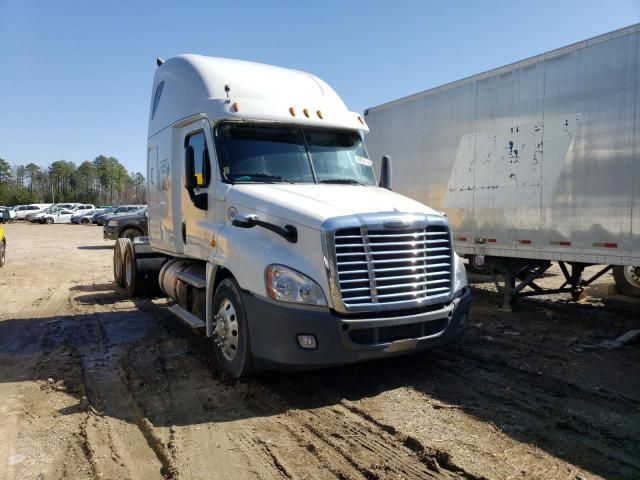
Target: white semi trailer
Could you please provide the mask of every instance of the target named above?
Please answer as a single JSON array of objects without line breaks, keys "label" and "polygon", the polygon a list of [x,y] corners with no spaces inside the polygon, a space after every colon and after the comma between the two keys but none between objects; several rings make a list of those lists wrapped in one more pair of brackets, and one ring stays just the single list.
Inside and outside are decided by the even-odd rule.
[{"label": "white semi trailer", "polygon": [[[463,264],[454,253],[448,221],[443,214],[401,195],[379,187],[362,138],[368,127],[360,115],[349,111],[328,84],[308,73],[247,62],[194,55],[180,55],[164,62],[159,59],[153,85],[148,138],[148,208],[149,238],[119,239],[114,250],[114,278],[133,295],[143,295],[158,285],[175,303],[170,310],[190,326],[205,329],[223,371],[233,379],[257,368],[311,368],[378,358],[449,344],[461,338],[468,315],[470,293]],[[382,185],[389,184],[390,163],[384,162]]]},{"label": "white semi trailer", "polygon": [[[373,158],[384,153],[393,156],[396,164],[393,190],[446,212],[455,234],[455,250],[478,268],[488,264],[505,274],[504,305],[506,309],[517,296],[548,293],[534,282],[555,261],[559,262],[566,280],[555,292],[567,291],[580,298],[586,285],[613,266],[614,277],[622,293],[640,295],[640,26],[636,25],[372,108],[364,113],[371,131],[365,142]],[[596,276],[584,280],[581,275],[586,265],[605,265]]]}]

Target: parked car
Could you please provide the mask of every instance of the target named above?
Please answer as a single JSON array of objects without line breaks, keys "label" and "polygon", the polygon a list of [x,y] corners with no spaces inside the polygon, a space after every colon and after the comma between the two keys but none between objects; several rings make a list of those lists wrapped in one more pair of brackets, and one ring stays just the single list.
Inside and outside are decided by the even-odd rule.
[{"label": "parked car", "polygon": [[0,267],[4,266],[6,257],[5,255],[6,249],[6,240],[3,227],[3,223],[7,223],[10,219],[9,210],[8,208],[1,208],[0,211]]},{"label": "parked car", "polygon": [[91,223],[91,217],[95,214],[102,213],[105,209],[99,209],[96,208],[88,210],[78,210],[71,218],[71,223],[82,224],[87,224]]},{"label": "parked car", "polygon": [[41,220],[46,214],[55,212],[59,210],[56,205],[52,205],[42,210],[30,213],[24,217],[24,220],[28,221],[32,223],[41,223]]},{"label": "parked car", "polygon": [[14,212],[15,210],[15,219],[20,220],[25,219],[26,216],[31,214],[40,212],[46,208],[40,205],[34,204],[28,205],[23,205],[15,207]]},{"label": "parked car", "polygon": [[103,236],[105,240],[115,240],[118,238],[128,238],[132,239],[136,237],[148,236],[148,225],[147,208],[145,207],[130,214],[118,215],[107,221],[103,228]]},{"label": "parked car", "polygon": [[54,212],[48,213],[41,218],[40,223],[52,224],[55,223],[71,223],[71,218],[75,212],[71,210],[67,209],[62,209]]},{"label": "parked car", "polygon": [[6,210],[9,214],[10,220],[12,220],[16,218],[16,212],[14,211],[14,207],[0,206],[0,210]]},{"label": "parked car", "polygon": [[84,211],[94,210],[96,208],[95,205],[91,204],[78,204],[74,208],[70,209],[77,212]]},{"label": "parked car", "polygon": [[93,223],[104,226],[108,220],[114,216],[123,214],[130,213],[143,207],[143,205],[127,205],[114,208],[113,210],[97,216],[92,219]]}]

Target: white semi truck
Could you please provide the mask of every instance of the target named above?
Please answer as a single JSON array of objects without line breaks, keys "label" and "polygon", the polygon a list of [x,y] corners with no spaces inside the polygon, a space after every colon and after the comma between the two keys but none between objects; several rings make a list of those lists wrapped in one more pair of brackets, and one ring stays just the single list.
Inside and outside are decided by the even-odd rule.
[{"label": "white semi truck", "polygon": [[[612,268],[619,290],[629,295],[640,296],[640,25],[635,25],[368,109],[364,116],[371,130],[365,142],[374,159],[382,152],[394,157],[397,173],[394,178],[394,190],[446,212],[455,232],[455,250],[478,268],[488,265],[504,273],[505,282],[503,308],[508,308],[517,297],[550,292],[534,282],[556,261],[565,273],[561,284],[551,292],[571,292],[576,299],[582,296],[585,286]],[[604,265],[592,278],[582,278],[585,266]]]},{"label": "white semi truck", "polygon": [[[153,84],[148,140],[148,202],[149,238],[119,239],[114,250],[114,277],[131,295],[143,295],[158,285],[174,303],[170,308],[176,316],[194,328],[205,328],[223,372],[235,379],[256,368],[311,368],[373,359],[449,344],[461,338],[468,315],[470,296],[463,264],[452,250],[453,241],[446,216],[422,204],[377,185],[376,176],[362,139],[368,128],[360,114],[350,112],[328,84],[308,73],[247,62],[194,55],[181,55],[165,61],[159,60]],[[389,187],[391,168],[385,160],[381,185]]]}]

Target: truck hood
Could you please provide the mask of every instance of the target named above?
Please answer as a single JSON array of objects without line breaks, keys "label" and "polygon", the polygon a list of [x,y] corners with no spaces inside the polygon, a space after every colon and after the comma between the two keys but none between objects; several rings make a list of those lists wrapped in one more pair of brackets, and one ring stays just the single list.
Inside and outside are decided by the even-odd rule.
[{"label": "truck hood", "polygon": [[401,195],[379,187],[350,185],[304,184],[291,185],[287,184],[235,184],[229,190],[227,196],[228,207],[237,207],[239,212],[251,210],[319,230],[321,224],[329,218],[364,213],[393,212],[435,214],[441,214],[420,203]]}]

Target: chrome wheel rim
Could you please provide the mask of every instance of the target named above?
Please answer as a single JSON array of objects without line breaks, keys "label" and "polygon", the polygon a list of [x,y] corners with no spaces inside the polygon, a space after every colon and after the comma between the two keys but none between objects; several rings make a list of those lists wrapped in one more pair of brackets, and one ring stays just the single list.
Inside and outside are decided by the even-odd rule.
[{"label": "chrome wheel rim", "polygon": [[623,270],[624,274],[624,277],[627,281],[629,283],[635,287],[640,288],[640,266],[625,266]]},{"label": "chrome wheel rim", "polygon": [[236,310],[232,302],[228,299],[224,299],[221,303],[216,318],[215,330],[214,331],[216,337],[215,342],[220,349],[225,358],[230,361],[233,361],[237,354],[238,346],[238,334],[239,328]]}]

